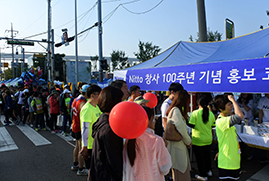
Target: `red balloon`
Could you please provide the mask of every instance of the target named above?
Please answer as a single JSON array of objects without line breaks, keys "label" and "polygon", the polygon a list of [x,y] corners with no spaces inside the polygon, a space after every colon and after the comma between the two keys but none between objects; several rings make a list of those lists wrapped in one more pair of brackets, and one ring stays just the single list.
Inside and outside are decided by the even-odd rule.
[{"label": "red balloon", "polygon": [[143,98],[150,101],[148,102],[147,107],[152,108],[153,108],[157,105],[158,101],[157,96],[154,94],[150,92],[147,92],[147,93],[143,95]]},{"label": "red balloon", "polygon": [[128,101],[124,101],[119,103],[113,107],[109,115],[109,123],[111,128],[115,134],[122,138],[129,139],[133,139],[138,137],[142,135],[145,131],[148,125],[148,117],[146,112],[143,107],[136,103]]}]

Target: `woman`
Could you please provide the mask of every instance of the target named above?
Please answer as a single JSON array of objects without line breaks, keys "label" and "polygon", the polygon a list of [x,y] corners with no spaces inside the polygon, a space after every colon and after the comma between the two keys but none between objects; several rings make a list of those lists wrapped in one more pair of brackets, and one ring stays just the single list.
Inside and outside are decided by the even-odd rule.
[{"label": "woman", "polygon": [[148,123],[148,127],[142,135],[135,139],[127,140],[124,148],[123,155],[124,162],[123,165],[123,181],[134,181],[139,180],[158,181],[165,180],[164,175],[168,174],[171,167],[172,166],[171,157],[165,146],[164,141],[162,138],[154,134],[155,121],[154,120],[154,110],[148,107],[143,107],[147,113],[149,121]]},{"label": "woman", "polygon": [[[243,113],[232,95],[217,95],[214,99],[213,103],[216,109],[218,109],[220,113],[216,121],[216,133],[218,140],[219,153],[218,156],[219,180],[238,180],[240,177],[240,160],[241,158],[240,153],[239,142],[238,144],[236,129],[234,125],[240,123],[244,116]],[[233,107],[234,109],[234,114],[233,114]]]},{"label": "woman", "polygon": [[51,133],[54,134],[55,134],[58,129],[56,124],[57,122],[57,116],[58,116],[60,111],[59,108],[59,95],[58,91],[54,90],[53,90],[51,95],[49,99],[50,114],[51,116],[50,123],[49,127],[50,125]]},{"label": "woman", "polygon": [[62,134],[66,136],[68,136],[67,133],[66,129],[67,123],[67,121],[70,127],[71,125],[70,109],[69,104],[71,99],[70,96],[71,91],[70,91],[67,89],[66,88],[63,92],[64,96],[64,104],[65,104],[64,106],[65,110],[63,112],[63,119],[64,117],[63,121]]},{"label": "woman", "polygon": [[92,128],[92,137],[94,138],[92,151],[91,164],[90,168],[91,168],[88,180],[93,181],[122,181],[123,167],[123,159],[122,155],[123,147],[123,139],[116,135],[112,130],[109,124],[109,114],[111,110],[117,103],[121,102],[122,98],[124,94],[121,90],[117,88],[112,86],[108,86],[101,91],[98,100],[98,105],[100,109],[103,113],[93,125]]},{"label": "woman", "polygon": [[198,169],[199,171],[199,175],[195,175],[195,177],[199,180],[208,180],[207,176],[212,176],[211,165],[211,158],[210,154],[211,150],[210,150],[212,142],[212,127],[215,126],[215,118],[214,114],[210,111],[209,110],[208,105],[209,101],[207,97],[203,95],[199,98],[197,104],[198,102],[199,109],[192,112],[191,115],[189,122],[189,126],[192,127],[192,138],[193,148],[192,146],[197,162]]},{"label": "woman", "polygon": [[190,175],[190,164],[188,151],[187,147],[190,148],[192,144],[190,136],[189,136],[186,124],[186,121],[188,118],[187,114],[188,110],[188,104],[189,96],[186,90],[180,90],[182,91],[177,91],[173,100],[166,114],[168,116],[167,123],[172,120],[177,130],[182,136],[182,140],[180,141],[169,141],[168,144],[167,148],[171,156],[172,160],[172,176],[174,181],[189,181],[191,180]]},{"label": "woman", "polygon": [[242,93],[241,92],[240,96],[237,101],[238,104],[244,114],[244,116],[243,121],[246,118],[250,119],[249,120],[249,124],[252,125],[253,125],[253,111],[252,113],[253,109],[253,98],[252,94]]}]

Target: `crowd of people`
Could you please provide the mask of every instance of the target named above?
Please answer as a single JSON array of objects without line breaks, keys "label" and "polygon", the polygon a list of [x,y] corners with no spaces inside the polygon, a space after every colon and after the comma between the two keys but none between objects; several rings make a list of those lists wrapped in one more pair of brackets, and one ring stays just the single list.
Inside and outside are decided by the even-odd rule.
[{"label": "crowd of people", "polygon": [[[110,86],[102,89],[97,85],[90,85],[84,82],[80,85],[79,91],[75,91],[71,94],[70,87],[66,86],[62,89],[57,85],[50,90],[45,88],[32,86],[24,87],[9,87],[1,84],[0,107],[5,112],[5,126],[9,126],[11,120],[17,124],[23,125],[27,124],[37,131],[44,131],[49,130],[52,134],[59,133],[66,135],[70,134],[75,140],[76,145],[73,151],[73,163],[70,169],[76,171],[76,175],[88,175],[88,181],[113,180],[117,181],[152,180],[167,180],[172,179],[176,181],[182,180],[186,181],[191,180],[190,172],[191,168],[189,153],[189,148],[193,150],[197,162],[198,172],[195,176],[197,180],[207,180],[212,174],[211,156],[212,128],[215,126],[218,143],[218,154],[214,157],[218,160],[219,180],[238,180],[240,176],[240,149],[237,139],[235,124],[241,124],[241,120],[248,119],[251,125],[255,118],[253,98],[251,94],[242,93],[237,101],[230,92],[213,97],[210,93],[201,93],[197,100],[197,109],[189,114],[189,94],[180,83],[172,83],[169,88],[169,95],[165,96],[161,93],[158,97],[161,115],[160,119],[155,119],[156,108],[154,109],[147,107],[148,100],[144,100],[139,86],[135,85],[129,88],[124,80],[117,80],[112,82]],[[141,105],[148,115],[148,127],[142,135],[134,139],[123,139],[113,132],[109,124],[109,115],[113,107],[121,101],[131,101]],[[257,107],[259,111],[257,117],[260,123],[269,121],[269,93],[260,99]],[[163,139],[163,133],[168,129],[168,124],[173,124],[176,131],[180,136],[179,142]],[[64,117],[61,128],[57,123],[60,115]],[[191,128],[191,135],[187,127]],[[162,125],[157,128],[157,124]]]}]

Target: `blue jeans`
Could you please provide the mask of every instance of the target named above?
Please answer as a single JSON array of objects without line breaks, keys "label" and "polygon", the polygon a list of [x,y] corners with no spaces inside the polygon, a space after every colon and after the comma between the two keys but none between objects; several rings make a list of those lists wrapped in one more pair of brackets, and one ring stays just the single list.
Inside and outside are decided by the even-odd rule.
[{"label": "blue jeans", "polygon": [[63,132],[66,132],[66,128],[67,122],[68,121],[70,127],[71,125],[71,120],[70,115],[64,115],[63,126]]}]

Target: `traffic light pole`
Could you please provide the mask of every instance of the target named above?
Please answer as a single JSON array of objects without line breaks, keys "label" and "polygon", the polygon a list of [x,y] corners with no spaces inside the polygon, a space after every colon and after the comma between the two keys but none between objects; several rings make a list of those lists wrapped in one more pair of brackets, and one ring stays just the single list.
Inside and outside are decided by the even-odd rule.
[{"label": "traffic light pole", "polygon": [[78,45],[77,30],[77,0],[75,0],[75,55],[76,59],[75,64],[75,86],[76,84],[75,88],[77,86],[78,80]]},{"label": "traffic light pole", "polygon": [[102,45],[102,24],[101,9],[101,0],[98,0],[98,30],[99,40],[98,38],[99,42],[99,82],[103,82],[103,70],[101,66],[101,61],[103,60]]}]

